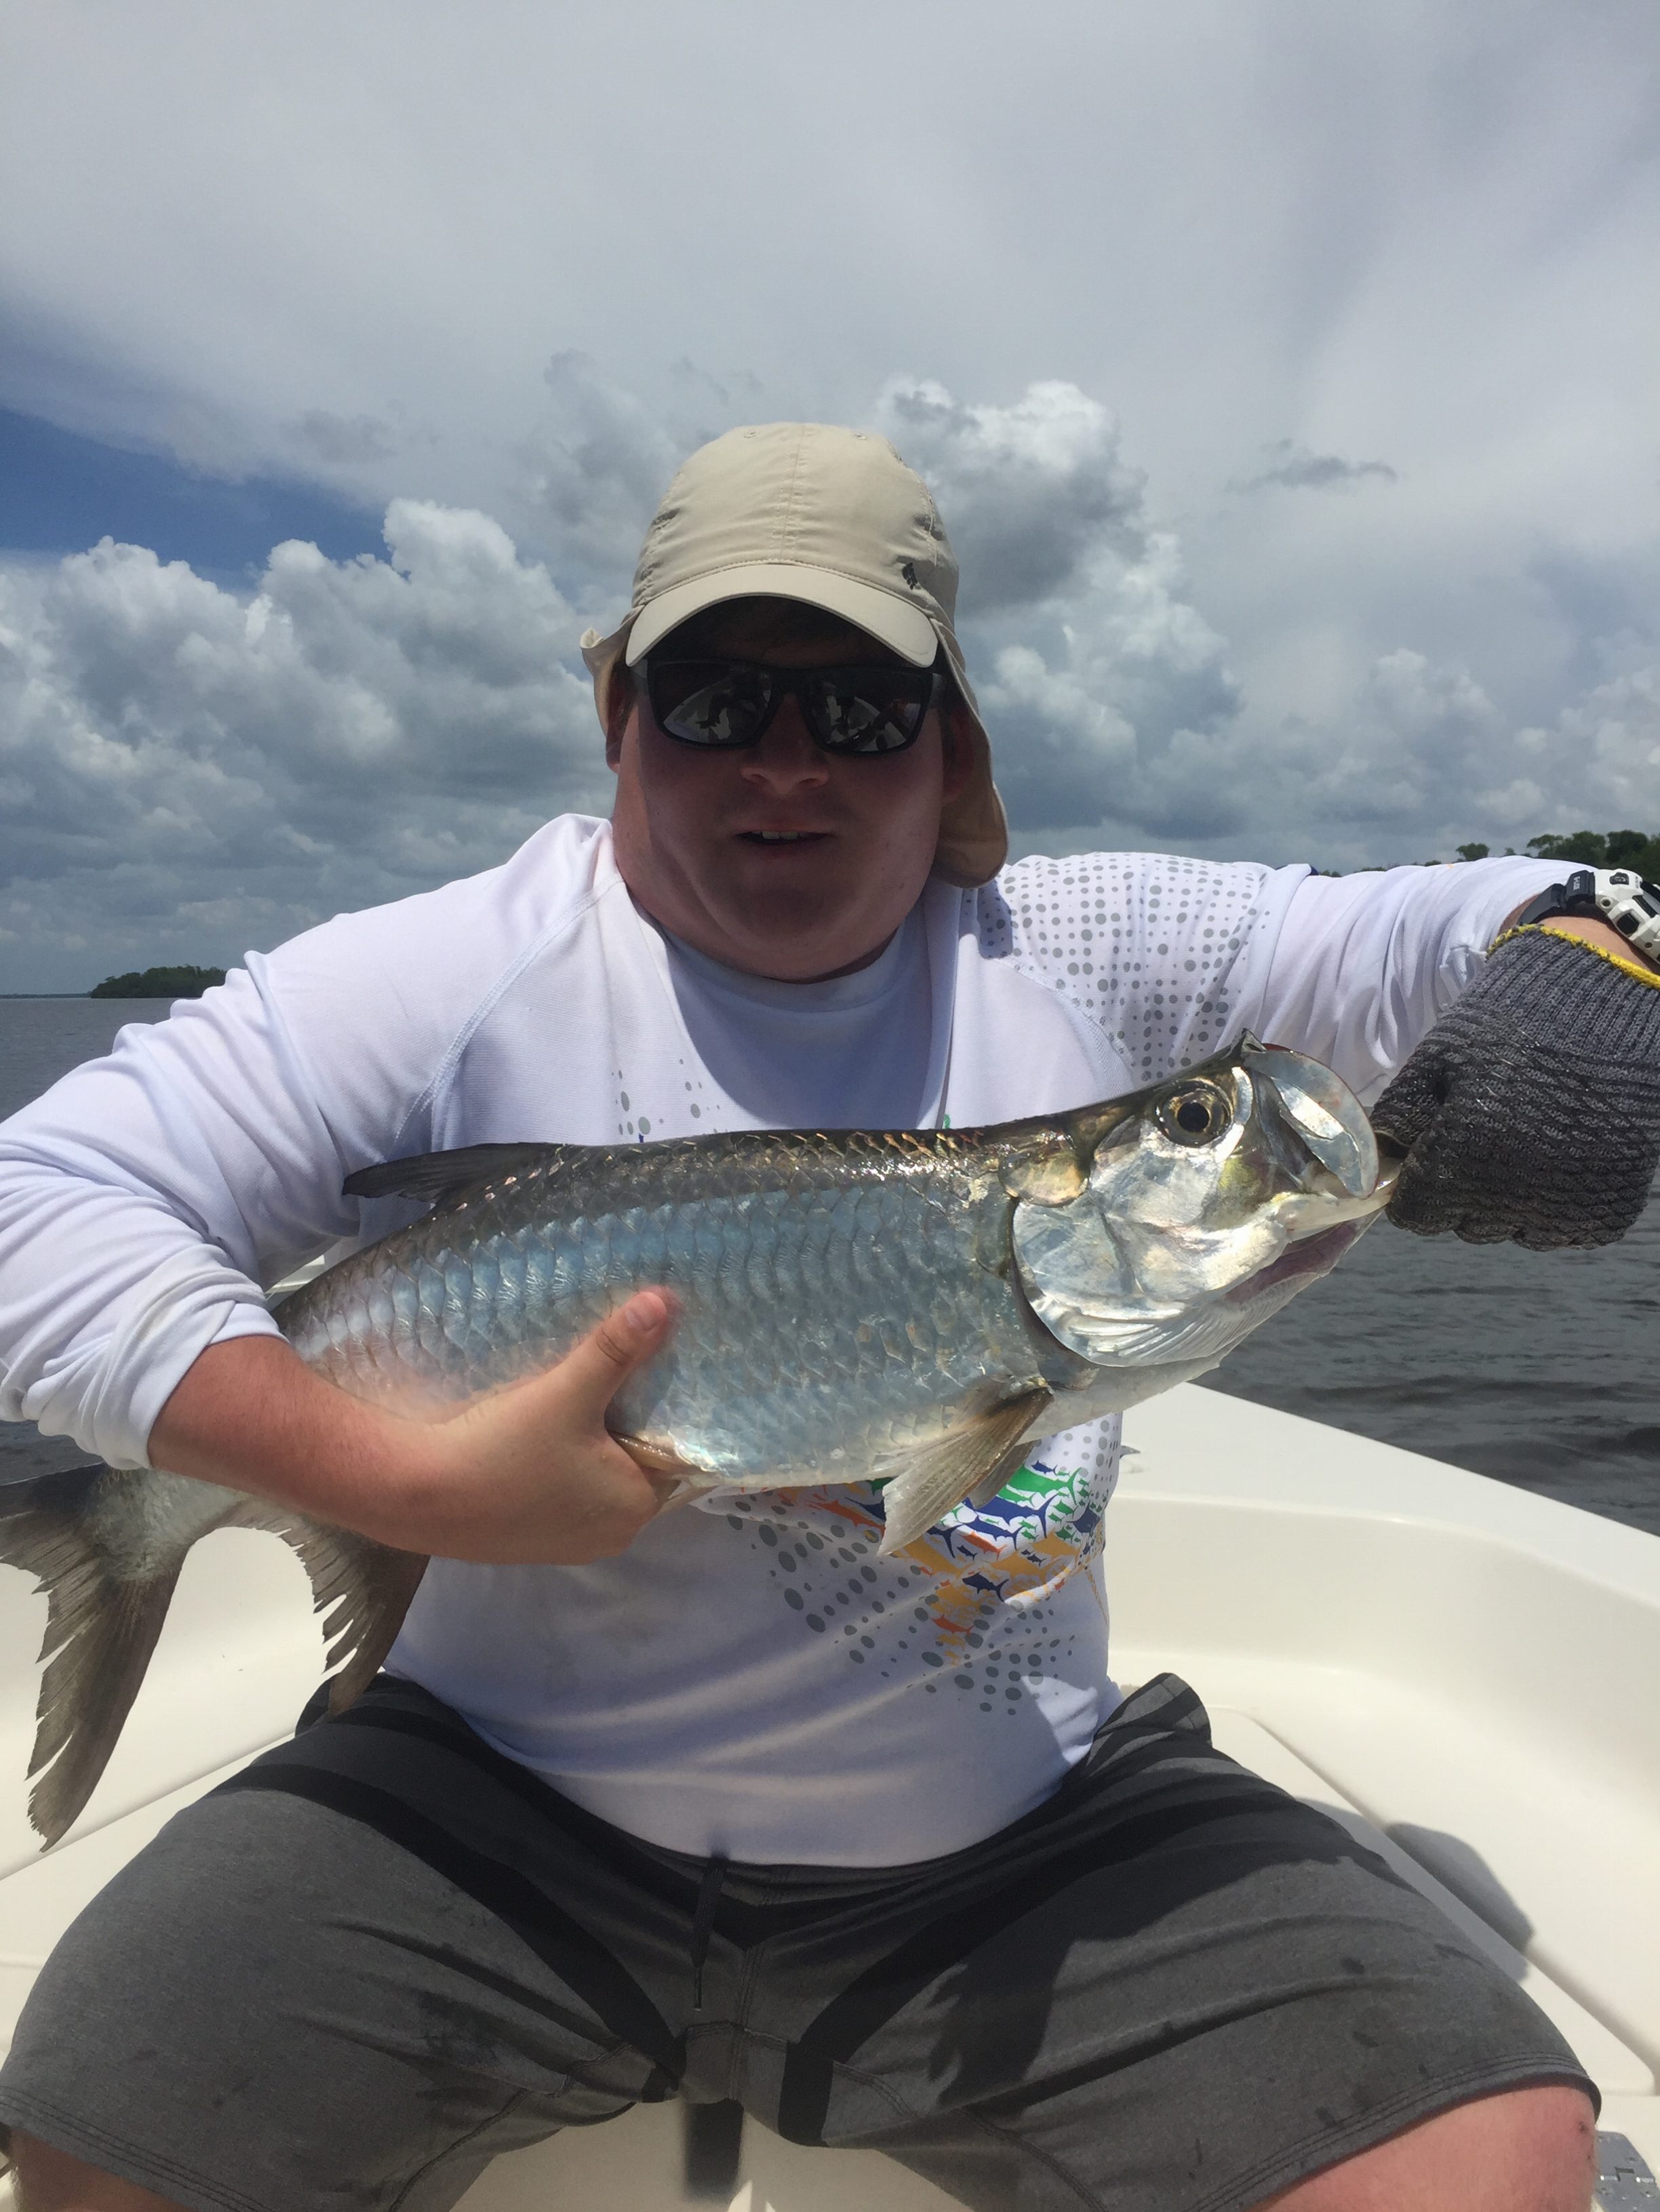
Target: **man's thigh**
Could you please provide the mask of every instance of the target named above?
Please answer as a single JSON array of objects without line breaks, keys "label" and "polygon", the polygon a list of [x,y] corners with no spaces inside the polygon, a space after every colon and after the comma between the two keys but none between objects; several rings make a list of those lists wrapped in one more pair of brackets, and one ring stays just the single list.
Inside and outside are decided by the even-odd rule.
[{"label": "man's thigh", "polygon": [[1239,1768],[1212,1747],[1202,1706],[1186,1686],[1166,1676],[1134,1698],[1102,1732],[1085,1770],[1030,1819],[873,1901],[866,1929],[843,1937],[840,1988],[824,2002],[832,1929],[802,1929],[772,1943],[748,2022],[778,2053],[754,2062],[772,2084],[769,2118],[796,2140],[883,2148],[978,2212],[1073,2212],[1084,2204],[1135,2212],[1241,2212],[1293,2183],[1465,2100],[1529,2083],[1564,2082],[1596,2093],[1546,2017],[1434,1909],[1334,1822]]},{"label": "man's thigh", "polygon": [[[654,1905],[633,1912],[623,1878],[585,1854],[486,1771],[447,1759],[441,1743],[318,1729],[182,1814],[105,1889],[70,1929],[38,1980],[0,2079],[0,2118],[119,2177],[208,2212],[307,2212],[324,2206],[435,2212],[453,2203],[495,2154],[672,2091],[674,2042],[657,2004],[609,1954],[594,1930],[627,1917],[650,1928]],[[299,1756],[325,1735],[353,1756],[334,1760]],[[393,1710],[421,1706],[392,1686]],[[459,1818],[435,1816],[447,1797]]]},{"label": "man's thigh", "polygon": [[700,2097],[733,2096],[795,2141],[881,2148],[980,2212],[1058,2212],[1088,2204],[1138,2212],[1233,2212],[1462,2100],[1530,2081],[1588,2084],[1543,2015],[1341,1829],[1217,1754],[1194,1694],[1166,1677],[1129,1700],[1073,1778],[1038,1812],[967,1851],[912,1869],[721,1868],[640,1844],[562,1800],[412,1686],[383,1681],[352,1712],[281,1747],[177,1820],[88,1910],[45,1969],[0,2081],[0,2118],[200,2212],[435,2212],[453,2203],[491,2155],[684,2085]]}]

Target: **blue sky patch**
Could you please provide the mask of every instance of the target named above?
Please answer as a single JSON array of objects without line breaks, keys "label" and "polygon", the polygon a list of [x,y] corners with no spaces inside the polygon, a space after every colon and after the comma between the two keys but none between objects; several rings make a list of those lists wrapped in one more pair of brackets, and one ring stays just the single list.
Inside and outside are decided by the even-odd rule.
[{"label": "blue sky patch", "polygon": [[126,450],[60,428],[38,417],[0,408],[0,548],[47,556],[84,550],[105,536],[151,548],[163,561],[185,560],[201,573],[224,578],[261,568],[273,544],[297,537],[312,542],[332,559],[383,551],[380,511],[357,507],[317,487],[290,480],[252,477],[234,482],[195,471],[161,453]]}]

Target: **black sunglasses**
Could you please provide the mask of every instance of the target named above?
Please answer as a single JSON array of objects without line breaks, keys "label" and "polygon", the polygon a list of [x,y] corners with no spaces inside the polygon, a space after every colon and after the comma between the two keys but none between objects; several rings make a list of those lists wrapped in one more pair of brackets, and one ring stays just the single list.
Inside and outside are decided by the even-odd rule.
[{"label": "black sunglasses", "polygon": [[658,727],[677,742],[708,750],[736,750],[758,742],[786,696],[794,696],[813,743],[831,754],[869,757],[895,753],[914,744],[937,695],[941,677],[936,669],[853,665],[792,670],[721,658],[648,659],[644,672],[647,695]]}]

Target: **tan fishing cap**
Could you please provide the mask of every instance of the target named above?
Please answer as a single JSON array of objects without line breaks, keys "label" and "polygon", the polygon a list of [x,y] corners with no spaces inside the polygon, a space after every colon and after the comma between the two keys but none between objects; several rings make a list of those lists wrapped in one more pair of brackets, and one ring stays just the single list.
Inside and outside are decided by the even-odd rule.
[{"label": "tan fishing cap", "polygon": [[677,473],[645,537],[628,616],[608,637],[591,629],[581,642],[604,725],[611,678],[620,662],[633,668],[675,627],[712,605],[735,598],[767,595],[804,601],[855,625],[918,667],[932,665],[941,647],[968,713],[974,770],[962,793],[944,809],[933,872],[958,885],[974,887],[994,877],[1007,856],[1006,818],[993,781],[989,744],[953,628],[958,567],[927,488],[883,437],[829,425],[776,423],[734,428],[695,452]]}]

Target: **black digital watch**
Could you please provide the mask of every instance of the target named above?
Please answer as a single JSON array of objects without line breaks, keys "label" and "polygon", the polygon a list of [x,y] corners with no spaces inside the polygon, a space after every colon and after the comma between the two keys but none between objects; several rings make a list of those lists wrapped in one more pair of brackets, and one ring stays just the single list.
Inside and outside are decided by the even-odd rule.
[{"label": "black digital watch", "polygon": [[1563,883],[1548,887],[1521,910],[1511,927],[1524,927],[1560,916],[1595,918],[1608,921],[1650,964],[1660,966],[1660,888],[1627,869],[1598,870],[1586,868],[1572,872]]}]

